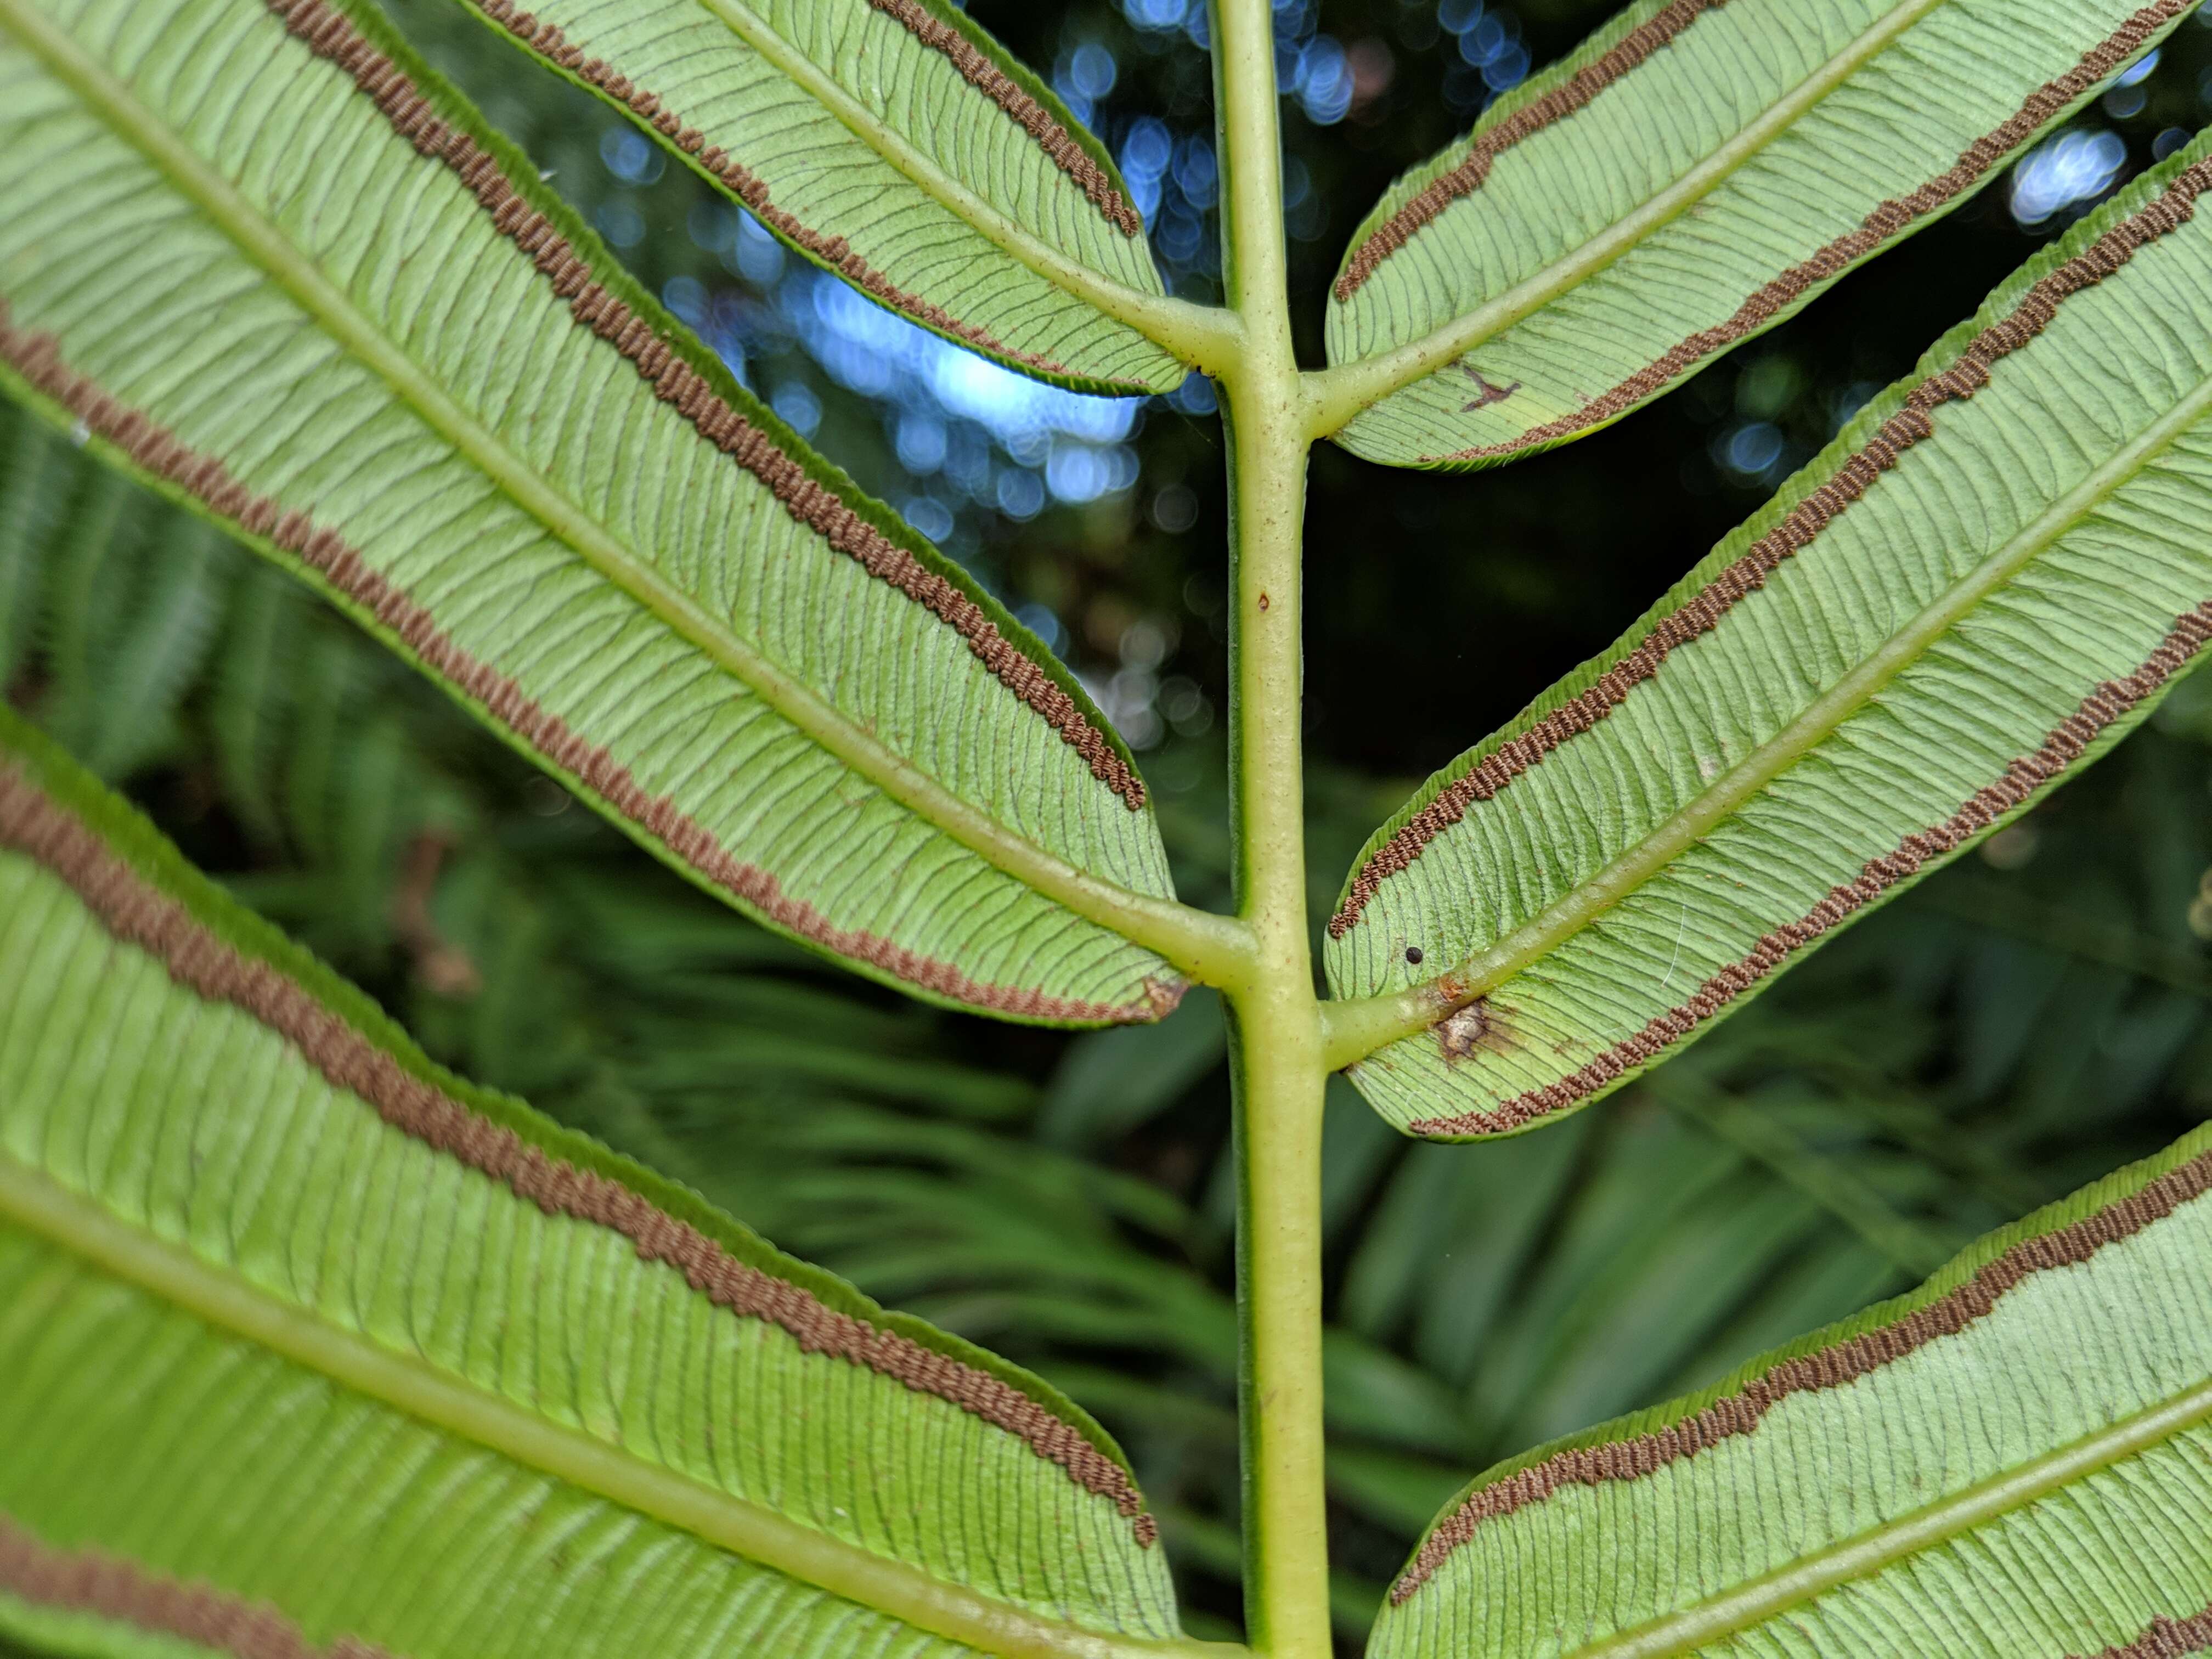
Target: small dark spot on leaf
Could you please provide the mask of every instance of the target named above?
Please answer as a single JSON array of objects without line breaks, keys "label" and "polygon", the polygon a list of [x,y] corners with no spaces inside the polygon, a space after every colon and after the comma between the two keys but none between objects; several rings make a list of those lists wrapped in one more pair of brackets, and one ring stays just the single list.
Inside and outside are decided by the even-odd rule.
[{"label": "small dark spot on leaf", "polygon": [[1257,607],[1261,611],[1264,612],[1269,610],[1271,602],[1268,594],[1263,591],[1258,595]]},{"label": "small dark spot on leaf", "polygon": [[1409,965],[1419,965],[1424,961],[1424,952],[1419,946],[1407,946],[1405,951],[1405,959]]}]

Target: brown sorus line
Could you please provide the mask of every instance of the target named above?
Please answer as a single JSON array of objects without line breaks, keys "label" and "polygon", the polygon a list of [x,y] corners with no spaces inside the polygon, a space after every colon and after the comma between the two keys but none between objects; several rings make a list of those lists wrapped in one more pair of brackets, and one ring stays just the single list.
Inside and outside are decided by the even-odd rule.
[{"label": "brown sorus line", "polygon": [[2051,321],[2066,299],[2118,270],[2141,248],[2190,220],[2197,196],[2212,184],[2212,159],[2178,173],[2161,194],[2033,284],[2013,311],[1976,337],[1946,368],[1923,380],[1861,447],[1694,596],[1652,627],[1644,638],[1591,684],[1443,787],[1362,866],[1328,928],[1331,938],[1345,937],[1386,880],[1410,867],[1432,840],[1462,818],[1473,802],[1490,799],[1564,743],[1591,729],[1623,703],[1636,685],[1654,677],[1672,651],[1712,630],[1735,605],[1813,540],[1916,444],[1934,434],[1930,411],[1950,401],[1967,399],[1988,382],[1992,364],[2031,342]]},{"label": "brown sorus line", "polygon": [[2141,9],[2069,71],[2039,88],[2010,118],[1966,148],[1951,168],[1905,196],[1883,201],[1853,230],[1832,240],[1807,260],[1782,273],[1753,294],[1724,324],[1691,335],[1636,374],[1568,415],[1529,428],[1511,441],[1422,458],[1425,463],[1483,460],[1519,453],[1530,447],[1559,441],[1613,419],[1662,390],[1698,363],[1767,326],[1819,284],[1830,281],[1969,190],[2070,103],[2094,88],[2166,24],[2195,5],[2197,0],[2161,0]]},{"label": "brown sorus line", "polygon": [[892,17],[924,45],[946,57],[967,82],[992,100],[1036,141],[1054,164],[1067,175],[1111,224],[1133,239],[1143,232],[1143,219],[1109,177],[1065,127],[957,28],[936,18],[915,0],[869,0],[875,9]]},{"label": "brown sorus line", "polygon": [[2099,684],[2032,754],[2014,758],[1997,781],[1979,789],[1948,819],[1904,837],[1892,851],[1868,861],[1854,881],[1835,886],[1804,916],[1763,936],[1749,954],[1707,979],[1695,994],[1559,1082],[1515,1097],[1490,1110],[1413,1121],[1409,1133],[1432,1135],[1495,1133],[1515,1128],[1574,1104],[1650,1061],[1814,940],[1917,872],[1923,865],[1954,852],[2026,802],[2080,758],[2104,731],[2157,691],[2212,640],[2212,599],[2179,617],[2158,647],[2132,675]]},{"label": "brown sorus line", "polygon": [[148,471],[190,495],[217,515],[291,553],[398,636],[427,668],[461,690],[545,759],[574,776],[613,810],[706,878],[799,936],[939,995],[1000,1012],[1042,1019],[1115,1023],[1157,1019],[1173,1008],[1181,990],[1149,981],[1145,1000],[1124,1005],[1085,1001],[974,981],[957,968],[865,931],[838,927],[809,902],[786,895],[774,874],[733,856],[668,796],[650,794],[605,749],[591,744],[494,668],[460,648],[409,593],[390,582],[333,532],[240,485],[216,459],[191,451],[139,410],[126,407],[66,366],[53,337],[13,328],[4,298],[0,298],[0,358]]},{"label": "brown sorus line", "polygon": [[108,848],[94,830],[12,766],[0,762],[0,843],[24,853],[68,884],[112,936],[156,957],[177,983],[205,1000],[234,1006],[285,1039],[332,1085],[366,1101],[388,1125],[503,1184],[544,1210],[605,1227],[630,1241],[642,1259],[670,1265],[714,1304],[781,1328],[807,1353],[828,1354],[949,1402],[1020,1439],[1087,1491],[1112,1501],[1147,1547],[1157,1531],[1127,1473],[1071,1424],[1000,1378],[824,1304],[804,1289],[744,1262],[724,1246],[614,1179],[550,1156],[415,1074],[279,969],[232,946]]},{"label": "brown sorus line", "polygon": [[1366,238],[1352,253],[1334,286],[1334,297],[1340,303],[1348,301],[1380,264],[1457,200],[1481,188],[1497,157],[1536,133],[1588,106],[1599,93],[1668,44],[1702,14],[1725,3],[1727,0],[1671,0],[1669,3],[1623,36],[1619,42],[1558,85],[1474,137],[1468,155],[1458,165],[1427,185]]},{"label": "brown sorus line", "polygon": [[1961,1285],[1907,1316],[1811,1353],[1787,1360],[1677,1423],[1629,1438],[1561,1451],[1473,1492],[1425,1540],[1390,1594],[1394,1604],[1407,1601],[1483,1523],[1547,1498],[1565,1487],[1633,1481],[1729,1439],[1755,1433],[1765,1414],[1785,1398],[1854,1383],[1942,1337],[1959,1334],[1990,1313],[2003,1296],[2037,1273],[2086,1262],[2105,1246],[2130,1237],[2212,1189],[2212,1152],[2194,1158],[2105,1210],[2013,1246],[1981,1267]]},{"label": "brown sorus line", "polygon": [[[899,288],[850,248],[844,238],[824,236],[773,203],[766,183],[666,107],[663,100],[567,40],[559,27],[539,20],[509,0],[475,0],[480,9],[534,52],[629,107],[724,185],[764,223],[865,291],[895,309],[982,350],[1017,362],[1043,374],[1073,377],[1073,371],[1057,361],[1009,347],[980,325],[963,322],[933,303]],[[1115,381],[1133,390],[1142,390],[1133,383]]]},{"label": "brown sorus line", "polygon": [[2160,1616],[2154,1618],[2138,1638],[2125,1644],[2106,1648],[2090,1659],[2182,1659],[2212,1650],[2212,1607],[2193,1616],[2178,1620]]},{"label": "brown sorus line", "polygon": [[0,1589],[38,1607],[94,1616],[244,1659],[390,1659],[385,1650],[351,1636],[340,1636],[325,1649],[313,1645],[296,1625],[273,1607],[229,1594],[201,1582],[186,1582],[156,1572],[130,1560],[94,1551],[63,1549],[48,1545],[3,1513],[0,1513]]},{"label": "brown sorus line", "polygon": [[709,383],[644,320],[592,278],[590,266],[546,218],[520,194],[488,151],[434,114],[430,100],[342,14],[322,0],[266,0],[270,8],[314,53],[343,70],[418,153],[445,164],[469,187],[497,228],[528,253],[580,323],[614,346],[643,379],[705,437],[769,488],[790,517],[951,626],[996,678],[1048,723],[1133,812],[1146,799],[1141,780],[1067,691],[1006,636],[976,602],[869,523],[714,392]]}]

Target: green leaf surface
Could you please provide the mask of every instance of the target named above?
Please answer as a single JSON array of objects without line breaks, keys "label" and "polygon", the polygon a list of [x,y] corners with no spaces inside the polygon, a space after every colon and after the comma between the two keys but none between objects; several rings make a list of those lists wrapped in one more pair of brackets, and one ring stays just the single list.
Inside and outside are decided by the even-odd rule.
[{"label": "green leaf surface", "polygon": [[1490,465],[1596,429],[1675,384],[1720,352],[1784,319],[1853,266],[1936,219],[1997,175],[2012,155],[2178,22],[2196,0],[1641,0],[1554,68],[1496,102],[1470,135],[1396,182],[1354,235],[1327,311],[1329,360],[1382,374],[1397,390],[1351,420],[1338,441],[1369,459],[1418,467]]},{"label": "green leaf surface", "polygon": [[1484,1474],[1448,1508],[1413,1554],[1370,1638],[1370,1659],[1595,1659],[1688,1654],[1782,1656],[2149,1659],[2202,1650],[2212,1637],[2212,1132],[2201,1128],[2166,1152],[1973,1245],[1917,1291],[1752,1361],[1712,1389],[1539,1449]]},{"label": "green leaf surface", "polygon": [[1328,977],[1340,996],[1395,995],[1401,1036],[1355,1066],[1352,1079],[1391,1121],[1413,1133],[1455,1138],[1509,1132],[1558,1118],[1617,1085],[1756,993],[1801,951],[2022,810],[2131,728],[2212,636],[2212,557],[2199,531],[2212,494],[2212,221],[2195,206],[2212,173],[2201,140],[2032,261],[1622,638],[1431,781],[1370,842],[1329,926]]},{"label": "green leaf surface", "polygon": [[1089,1419],[1036,1379],[781,1255],[682,1188],[431,1064],[364,998],[193,874],[149,828],[9,716],[0,731],[0,1632],[73,1652],[161,1652],[163,1635],[192,1637],[184,1584],[222,1610],[257,1602],[319,1646],[348,1637],[395,1655],[732,1653],[839,1659],[853,1653],[1112,1655],[1184,1652],[1152,1523],[1116,1451]]},{"label": "green leaf surface", "polygon": [[1144,787],[1104,718],[1026,631],[905,526],[805,448],[606,259],[594,240],[369,14],[289,0],[0,0],[0,383],[324,588],[662,858],[759,918],[916,994],[1024,1019],[1085,1024],[1157,1017],[1179,988],[1160,958],[1086,917],[1176,916]]},{"label": "green leaf surface", "polygon": [[1107,152],[1042,84],[957,9],[927,0],[559,0],[526,8],[511,0],[460,0],[507,38],[614,104],[792,247],[894,311],[1023,373],[1093,391],[1130,392],[1171,391],[1184,374],[1177,359],[1093,301],[1123,314],[1157,307],[1164,294],[1137,212]]}]

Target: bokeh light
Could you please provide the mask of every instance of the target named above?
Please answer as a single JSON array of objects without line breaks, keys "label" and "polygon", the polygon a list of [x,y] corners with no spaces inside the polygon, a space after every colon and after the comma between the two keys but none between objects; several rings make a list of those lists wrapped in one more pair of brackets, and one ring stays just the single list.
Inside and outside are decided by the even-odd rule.
[{"label": "bokeh light", "polygon": [[2127,144],[2119,135],[2110,131],[2075,128],[2062,132],[2039,144],[2016,165],[2011,178],[2010,210],[2022,228],[2039,228],[2068,209],[2092,204],[2112,186],[2127,159]]}]

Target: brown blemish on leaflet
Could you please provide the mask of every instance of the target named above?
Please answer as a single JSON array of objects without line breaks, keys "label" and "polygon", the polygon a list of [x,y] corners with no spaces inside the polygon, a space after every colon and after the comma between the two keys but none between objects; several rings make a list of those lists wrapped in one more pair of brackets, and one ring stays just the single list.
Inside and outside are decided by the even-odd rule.
[{"label": "brown blemish on leaflet", "polygon": [[1439,1048],[1448,1063],[1471,1058],[1492,1036],[1493,1023],[1486,1003],[1479,999],[1439,1021],[1433,1028]]},{"label": "brown blemish on leaflet", "polygon": [[[1473,1492],[1427,1537],[1390,1592],[1394,1605],[1407,1601],[1482,1524],[1547,1499],[1565,1488],[1635,1481],[1730,1439],[1754,1434],[1768,1413],[1787,1398],[1855,1383],[1941,1338],[1959,1334],[1991,1313],[2002,1297],[2038,1273],[2087,1263],[2103,1248],[2134,1236],[2212,1190],[2212,1152],[2196,1157],[2104,1211],[2010,1247],[1951,1291],[1899,1320],[1778,1365],[1736,1390],[1664,1429],[1604,1443],[1561,1451]],[[2118,1652],[2135,1659],[2132,1647]]]},{"label": "brown blemish on leaflet", "polygon": [[2212,1606],[2193,1616],[2178,1620],[2160,1616],[2154,1618],[2140,1636],[2124,1645],[2108,1647],[2090,1659],[2179,1659],[2212,1650]]},{"label": "brown blemish on leaflet", "polygon": [[807,1353],[830,1355],[948,1402],[1021,1440],[1088,1492],[1111,1500],[1146,1547],[1157,1532],[1127,1473],[1070,1424],[1000,1378],[826,1304],[805,1290],[744,1262],[722,1245],[614,1179],[551,1156],[413,1073],[280,970],[231,946],[112,851],[89,827],[9,765],[0,763],[0,843],[29,856],[70,885],[112,936],[155,957],[175,982],[201,998],[235,1006],[287,1041],[335,1087],[363,1099],[386,1124],[500,1182],[545,1211],[607,1228],[631,1242],[641,1260],[669,1265],[718,1307],[781,1328]]},{"label": "brown blemish on leaflet", "polygon": [[196,1582],[186,1582],[161,1574],[125,1559],[94,1551],[63,1549],[48,1545],[5,1515],[0,1513],[0,1589],[40,1608],[92,1616],[244,1659],[390,1659],[385,1650],[352,1636],[340,1636],[325,1649],[312,1644],[296,1625],[274,1608]]},{"label": "brown blemish on leaflet", "polygon": [[1462,363],[1461,367],[1463,374],[1471,380],[1477,390],[1477,397],[1462,407],[1462,413],[1472,412],[1505,401],[1515,392],[1521,389],[1522,383],[1517,380],[1502,387],[1492,385],[1479,372],[1470,365]]},{"label": "brown blemish on leaflet", "polygon": [[1059,169],[1074,182],[1108,222],[1133,239],[1143,231],[1143,219],[1102,168],[1065,127],[957,28],[935,18],[915,0],[869,0],[875,9],[894,19],[919,41],[948,58],[967,82],[982,93],[1035,140]]},{"label": "brown blemish on leaflet", "polygon": [[270,10],[314,53],[345,71],[417,152],[449,167],[472,192],[495,227],[528,254],[579,322],[613,345],[651,387],[710,442],[768,487],[787,515],[951,627],[999,682],[1043,718],[1133,812],[1145,805],[1145,787],[1108,737],[1091,722],[1072,696],[1005,635],[975,601],[870,524],[716,393],[709,383],[644,320],[592,277],[591,268],[546,217],[520,196],[489,153],[434,115],[429,100],[340,13],[321,0],[266,0]]},{"label": "brown blemish on leaflet", "polygon": [[[629,107],[724,185],[761,221],[866,292],[905,314],[975,347],[1046,374],[1073,377],[1074,372],[1055,360],[1011,348],[978,325],[963,322],[937,305],[896,286],[839,237],[824,236],[773,203],[765,182],[666,107],[664,100],[568,42],[558,26],[538,20],[508,0],[473,0],[479,9],[534,52]],[[1137,383],[1116,380],[1110,384],[1141,392]]]},{"label": "brown blemish on leaflet", "polygon": [[1511,442],[1469,448],[1445,456],[1420,458],[1426,463],[1497,459],[1568,437],[1616,417],[1661,391],[1699,362],[1759,331],[1810,292],[1962,195],[2069,104],[2106,78],[2166,25],[2196,4],[2198,0],[2160,0],[2137,11],[2069,70],[2034,91],[2013,115],[1965,149],[1952,167],[1902,198],[1884,200],[1853,230],[1832,240],[1807,260],[1783,272],[1752,295],[1726,322],[1683,339],[1648,366],[1569,415],[1529,428]]},{"label": "brown blemish on leaflet", "polygon": [[2032,342],[2053,319],[2066,299],[2120,270],[2138,250],[2191,220],[2197,195],[2212,184],[2212,160],[2178,173],[2160,195],[2033,283],[2013,311],[1973,338],[1948,368],[1922,381],[1862,447],[1704,588],[1663,619],[1596,681],[1443,787],[1361,866],[1328,928],[1330,938],[1343,939],[1387,879],[1409,868],[1432,840],[1462,819],[1473,802],[1492,799],[1565,742],[1591,729],[1625,702],[1634,687],[1656,675],[1672,651],[1714,629],[1732,608],[1854,503],[1913,446],[1934,434],[1930,412],[1948,402],[1969,398],[1988,382],[1993,364]]},{"label": "brown blemish on leaflet", "polygon": [[52,337],[14,328],[0,298],[0,358],[140,466],[197,499],[214,513],[294,555],[397,635],[428,669],[459,689],[547,761],[577,777],[608,805],[707,879],[797,935],[914,985],[963,1003],[1017,1016],[1066,1021],[1126,1023],[1158,1019],[1176,1006],[1183,988],[1148,980],[1143,1000],[1121,1005],[1086,1001],[974,981],[957,968],[864,930],[840,928],[810,903],[786,894],[774,874],[733,856],[668,796],[650,794],[608,750],[591,744],[494,668],[465,651],[439,628],[430,612],[372,567],[335,532],[240,485],[216,459],[191,451],[138,410],[125,406],[66,365]]},{"label": "brown blemish on leaflet", "polygon": [[1724,3],[1726,0],[1674,0],[1560,84],[1474,137],[1468,155],[1455,167],[1427,185],[1360,243],[1337,279],[1332,293],[1338,302],[1347,302],[1379,265],[1455,201],[1480,189],[1498,157],[1534,134],[1583,108],[1602,91],[1673,40],[1701,15]]},{"label": "brown blemish on leaflet", "polygon": [[1579,1102],[1650,1061],[1781,966],[1794,955],[1929,864],[1955,851],[2020,806],[2081,758],[2103,732],[2154,694],[2212,641],[2212,599],[2178,618],[2160,644],[2133,674],[2098,684],[2033,753],[2012,760],[1999,780],[1977,791],[1948,819],[1904,837],[1892,851],[1868,861],[1854,881],[1837,885],[1802,917],[1763,936],[1750,953],[1706,980],[1695,994],[1566,1078],[1508,1100],[1493,1109],[1411,1122],[1409,1132],[1426,1135],[1480,1134],[1516,1128]]}]

